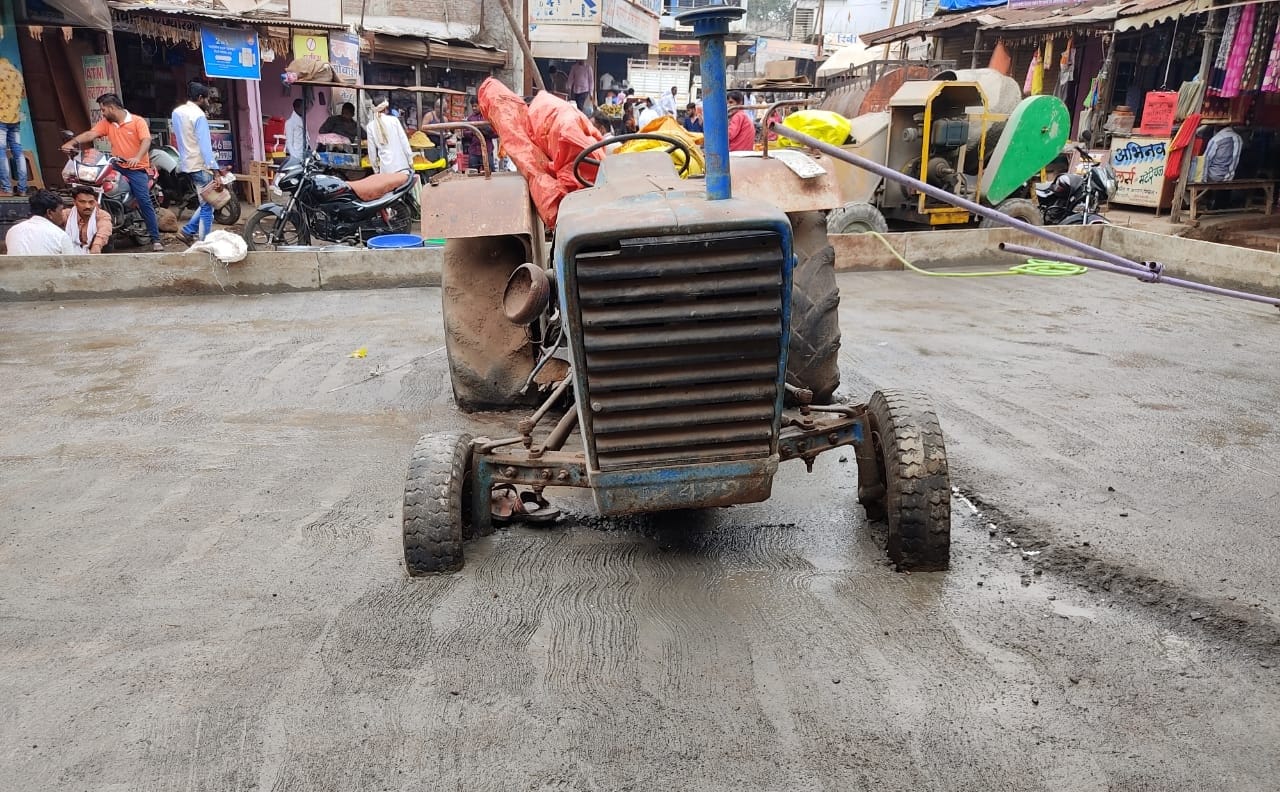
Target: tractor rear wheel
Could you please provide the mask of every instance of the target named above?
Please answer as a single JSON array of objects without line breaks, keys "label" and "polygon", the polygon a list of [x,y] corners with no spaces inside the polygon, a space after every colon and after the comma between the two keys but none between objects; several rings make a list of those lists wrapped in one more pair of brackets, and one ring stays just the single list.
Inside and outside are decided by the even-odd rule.
[{"label": "tractor rear wheel", "polygon": [[[995,206],[995,210],[1032,225],[1040,226],[1044,224],[1043,216],[1038,206],[1028,199],[1022,198],[1010,198]],[[979,228],[998,228],[1007,227],[1005,223],[992,220],[984,217],[979,224]]]},{"label": "tractor rear wheel", "polygon": [[838,313],[839,293],[834,270],[834,252],[828,240],[826,221],[821,211],[795,213],[790,215],[793,231],[793,245],[796,261],[793,277],[790,340],[785,381],[795,386],[811,390],[816,404],[829,404],[840,382],[839,364],[840,330]]},{"label": "tractor rear wheel", "polygon": [[513,324],[504,317],[502,299],[508,278],[527,258],[520,238],[513,236],[448,239],[444,248],[442,272],[442,311],[451,383],[456,403],[463,412],[510,409],[538,403],[538,392],[531,387],[529,396],[519,394],[535,364],[535,355],[526,327]]},{"label": "tractor rear wheel", "polygon": [[948,466],[943,436],[937,417],[922,393],[883,389],[872,394],[867,411],[869,433],[863,443],[874,462],[874,480],[863,481],[863,458],[859,459],[859,496],[870,519],[884,518],[887,523],[887,553],[901,570],[940,570],[949,567],[950,531],[950,488]]},{"label": "tractor rear wheel", "polygon": [[827,228],[829,234],[854,234],[871,232],[888,233],[887,223],[881,211],[870,203],[862,202],[853,202],[832,210],[828,215]]},{"label": "tractor rear wheel", "polygon": [[470,534],[472,470],[471,454],[472,436],[466,432],[423,435],[415,445],[407,474],[403,508],[403,544],[406,569],[411,577],[459,570],[463,565],[463,540]]}]

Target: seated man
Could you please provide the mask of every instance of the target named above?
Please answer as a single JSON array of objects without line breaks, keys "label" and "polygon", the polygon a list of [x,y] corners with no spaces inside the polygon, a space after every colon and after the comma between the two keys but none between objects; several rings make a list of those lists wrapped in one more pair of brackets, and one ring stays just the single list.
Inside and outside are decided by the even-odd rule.
[{"label": "seated man", "polygon": [[343,104],[339,115],[331,115],[323,122],[318,131],[318,135],[335,134],[344,137],[350,142],[355,143],[360,142],[360,129],[355,117],[355,108],[353,104],[348,102]]},{"label": "seated man", "polygon": [[48,190],[37,190],[28,197],[31,215],[28,219],[11,227],[6,235],[6,247],[8,255],[67,255],[77,253],[76,249],[63,227],[66,220],[66,211],[61,196]]},{"label": "seated man", "polygon": [[87,254],[100,254],[107,251],[112,233],[112,222],[110,214],[99,206],[97,193],[87,186],[76,186],[71,190],[75,209],[69,213],[65,226],[65,231],[76,247],[76,252]]}]

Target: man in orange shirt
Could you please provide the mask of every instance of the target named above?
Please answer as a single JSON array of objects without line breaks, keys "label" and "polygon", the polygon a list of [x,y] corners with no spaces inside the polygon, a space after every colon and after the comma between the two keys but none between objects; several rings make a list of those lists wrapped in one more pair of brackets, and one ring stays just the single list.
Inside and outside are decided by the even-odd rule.
[{"label": "man in orange shirt", "polygon": [[122,105],[120,98],[114,94],[105,94],[97,99],[104,117],[89,130],[66,142],[61,148],[68,153],[84,144],[105,136],[110,142],[112,156],[120,160],[116,167],[129,184],[151,238],[153,252],[163,252],[156,215],[151,201],[149,179],[151,134],[146,120],[131,114]]}]

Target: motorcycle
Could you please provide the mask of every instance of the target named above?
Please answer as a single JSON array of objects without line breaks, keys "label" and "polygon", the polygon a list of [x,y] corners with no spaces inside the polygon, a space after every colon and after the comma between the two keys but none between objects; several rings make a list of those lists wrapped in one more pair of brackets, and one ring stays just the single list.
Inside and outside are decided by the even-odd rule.
[{"label": "motorcycle", "polygon": [[1063,173],[1050,182],[1036,187],[1036,195],[1045,225],[1082,225],[1109,224],[1108,220],[1100,212],[1101,204],[1114,198],[1118,187],[1118,179],[1113,166],[1096,161],[1084,147],[1075,146],[1083,159],[1077,167],[1077,173]]},{"label": "motorcycle", "polygon": [[[150,151],[150,160],[158,175],[152,189],[153,205],[172,209],[180,222],[185,210],[196,210],[200,204],[196,186],[190,175],[179,168],[180,161],[177,150],[171,146],[153,146]],[[223,225],[234,225],[240,220],[241,206],[235,192],[230,192],[230,201],[214,211],[214,222]]]},{"label": "motorcycle", "polygon": [[288,194],[288,201],[265,203],[246,224],[242,234],[250,250],[270,249],[281,246],[310,245],[313,238],[332,242],[360,245],[373,236],[407,232],[417,208],[413,190],[416,181],[410,173],[378,174],[354,181],[347,181],[329,173],[324,163],[314,154],[300,160],[292,159],[285,162],[273,182],[272,193]]},{"label": "motorcycle", "polygon": [[100,206],[110,214],[112,222],[111,246],[118,247],[125,239],[136,245],[149,245],[152,240],[128,181],[117,169],[122,160],[90,148],[68,155],[68,164],[64,167],[63,176],[68,186],[87,186],[97,193]]}]

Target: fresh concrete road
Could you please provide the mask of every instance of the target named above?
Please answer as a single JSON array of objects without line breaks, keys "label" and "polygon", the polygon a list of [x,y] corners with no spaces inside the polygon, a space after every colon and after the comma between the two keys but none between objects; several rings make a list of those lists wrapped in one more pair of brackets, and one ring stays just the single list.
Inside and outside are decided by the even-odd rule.
[{"label": "fresh concrete road", "polygon": [[399,565],[399,499],[408,452],[419,433],[463,425],[492,430],[497,419],[469,420],[452,411],[434,289],[0,305],[0,362],[10,422],[0,442],[0,790],[499,790],[744,789],[1273,790],[1280,775],[1275,564],[1279,547],[1274,352],[1280,342],[1277,312],[1104,277],[936,281],[903,274],[843,275],[846,381],[859,398],[875,385],[920,386],[934,394],[948,439],[956,485],[983,509],[955,500],[955,563],[947,574],[900,575],[884,564],[879,538],[856,505],[854,465],[828,454],[810,476],[798,465],[785,466],[771,503],[699,514],[610,521],[580,515],[549,531],[511,529],[468,545],[468,566],[455,576],[409,581]]}]

